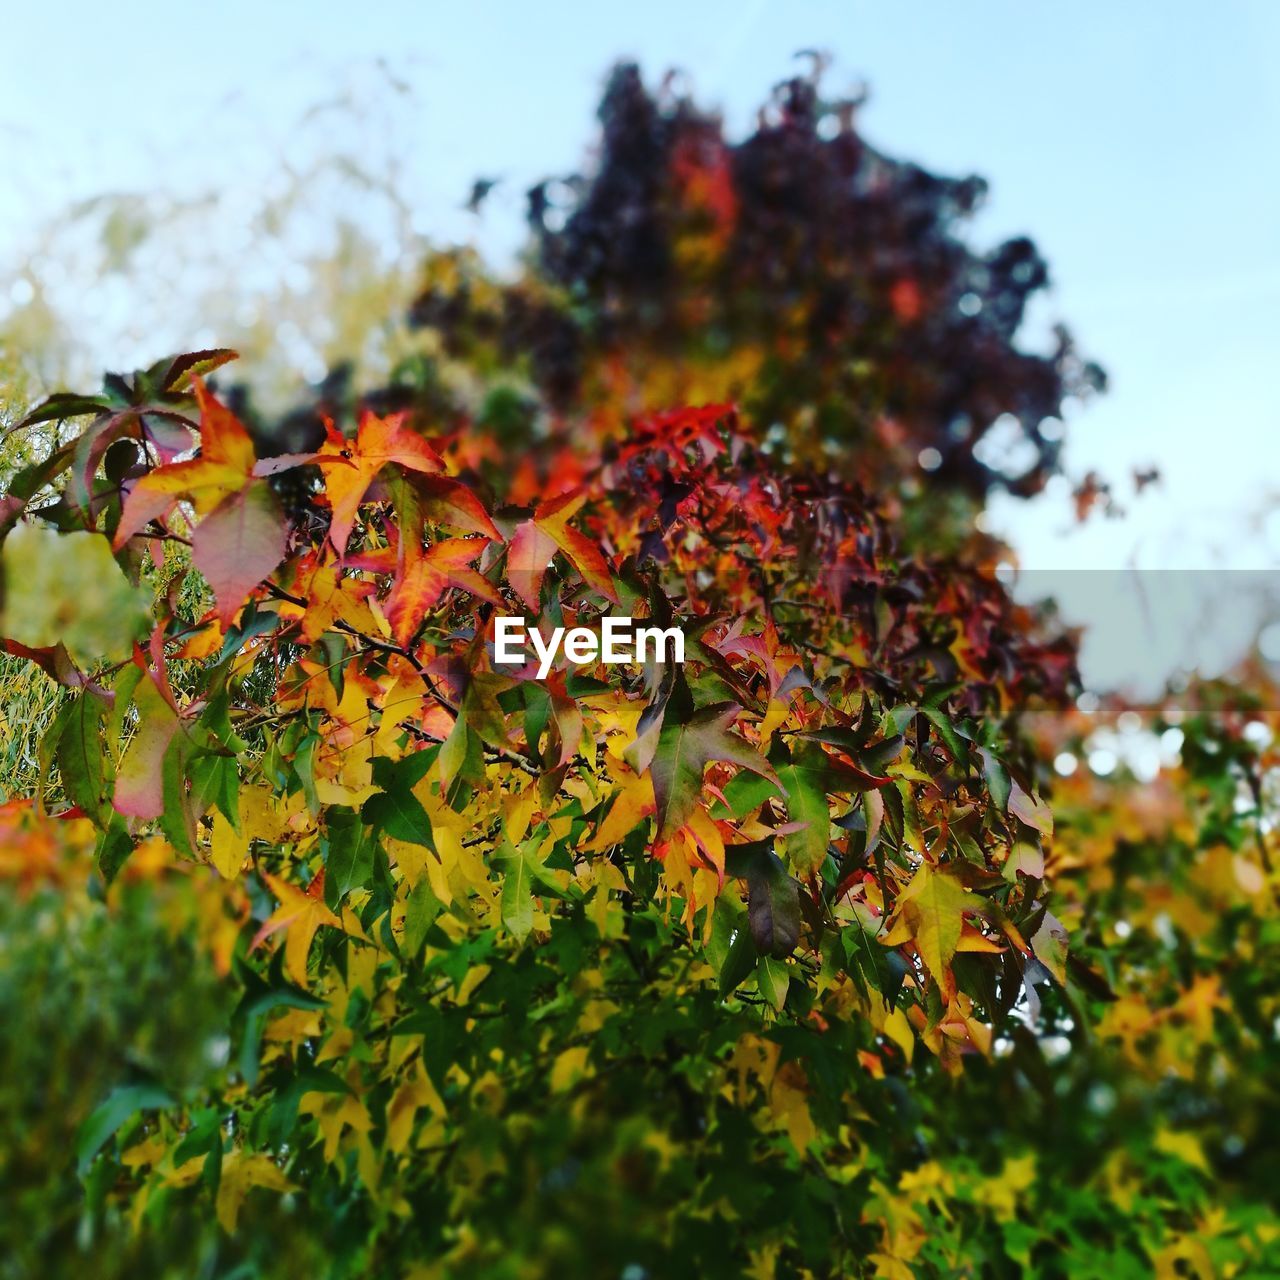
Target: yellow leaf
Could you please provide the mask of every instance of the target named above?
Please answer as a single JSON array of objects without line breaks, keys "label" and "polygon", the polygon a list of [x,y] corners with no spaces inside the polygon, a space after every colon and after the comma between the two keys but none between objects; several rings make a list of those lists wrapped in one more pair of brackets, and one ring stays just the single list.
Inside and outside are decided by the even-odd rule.
[{"label": "yellow leaf", "polygon": [[558,1055],[552,1067],[549,1078],[549,1086],[553,1092],[564,1092],[585,1074],[589,1051],[588,1046],[574,1046],[563,1051]]},{"label": "yellow leaf", "polygon": [[437,1118],[445,1115],[445,1106],[424,1068],[419,1064],[414,1074],[403,1081],[392,1098],[387,1110],[386,1145],[391,1152],[399,1153],[404,1150],[411,1135],[416,1112],[426,1106]]},{"label": "yellow leaf", "polygon": [[588,851],[599,852],[610,848],[618,843],[656,810],[652,781],[648,773],[639,776],[627,768],[621,779],[613,801],[595,835],[585,846]]},{"label": "yellow leaf", "polygon": [[249,1190],[256,1186],[280,1192],[294,1191],[295,1186],[269,1156],[261,1153],[249,1154],[237,1151],[223,1158],[216,1204],[216,1212],[219,1223],[228,1234],[235,1231],[240,1209]]},{"label": "yellow leaf", "polygon": [[234,879],[240,872],[248,855],[250,841],[247,834],[237,834],[225,817],[220,811],[214,811],[210,858],[211,863],[224,879]]},{"label": "yellow leaf", "polygon": [[263,877],[281,905],[257,932],[251,945],[252,951],[273,933],[283,930],[287,933],[285,947],[285,970],[291,980],[301,987],[307,986],[307,963],[311,942],[317,929],[322,925],[341,928],[341,921],[325,905],[323,899],[324,873],[320,872],[305,892],[280,878],[265,872]]},{"label": "yellow leaf", "polygon": [[921,864],[907,887],[900,895],[896,906],[897,926],[888,937],[893,938],[905,924],[934,980],[949,994],[954,987],[949,964],[960,943],[963,925],[963,913],[980,911],[983,905],[980,899],[962,886],[958,879],[926,862]]},{"label": "yellow leaf", "polygon": [[1200,1142],[1194,1135],[1184,1132],[1178,1132],[1162,1127],[1155,1136],[1153,1145],[1160,1152],[1180,1160],[1207,1175],[1211,1175],[1211,1170]]}]

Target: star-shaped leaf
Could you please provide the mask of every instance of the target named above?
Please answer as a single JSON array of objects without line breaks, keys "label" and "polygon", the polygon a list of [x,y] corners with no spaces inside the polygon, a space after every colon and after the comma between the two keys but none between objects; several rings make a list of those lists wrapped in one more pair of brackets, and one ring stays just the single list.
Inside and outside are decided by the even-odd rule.
[{"label": "star-shaped leaf", "polygon": [[767,761],[728,729],[741,710],[735,703],[718,703],[683,715],[669,709],[650,768],[659,823],[658,838],[662,839],[683,825],[698,804],[705,765],[714,760],[730,761],[777,782],[777,777]]}]

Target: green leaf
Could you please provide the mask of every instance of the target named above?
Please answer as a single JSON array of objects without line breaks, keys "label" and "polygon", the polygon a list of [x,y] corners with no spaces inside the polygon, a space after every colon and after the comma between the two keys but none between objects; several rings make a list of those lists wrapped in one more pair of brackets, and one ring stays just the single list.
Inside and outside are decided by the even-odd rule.
[{"label": "green leaf", "polygon": [[96,849],[97,865],[105,883],[110,885],[133,851],[134,845],[133,840],[124,821],[117,815],[113,814],[111,822],[106,831],[99,836]]},{"label": "green leaf", "polygon": [[681,827],[694,811],[700,797],[705,766],[712,760],[729,761],[776,782],[777,778],[767,761],[750,749],[746,742],[728,731],[740,711],[735,703],[717,703],[681,716],[669,707],[650,768],[654,786],[660,840]]},{"label": "green leaf", "polygon": [[767,800],[781,795],[781,789],[767,778],[745,770],[735,775],[723,789],[725,804],[718,801],[711,808],[711,816],[718,818],[732,817],[742,819],[750,815]]},{"label": "green leaf", "polygon": [[776,1011],[780,1011],[784,1006],[790,983],[789,970],[785,961],[768,956],[762,956],[757,965],[756,973],[758,986],[761,994]]},{"label": "green leaf", "polygon": [[333,909],[354,889],[365,887],[372,880],[374,857],[374,841],[359,815],[347,807],[332,807],[326,814],[327,840],[325,894],[327,904]]},{"label": "green leaf", "polygon": [[434,850],[430,821],[425,810],[411,790],[421,778],[434,757],[425,752],[417,752],[400,761],[393,762],[380,758],[373,762],[374,781],[383,790],[370,798],[362,808],[363,819],[375,829],[395,839]]},{"label": "green leaf", "polygon": [[174,393],[188,388],[195,377],[203,377],[225,364],[238,358],[238,353],[231,349],[208,349],[174,356],[167,363],[167,367],[159,380],[159,388],[166,393]]},{"label": "green leaf", "polygon": [[443,904],[434,892],[428,876],[423,874],[406,899],[402,941],[402,948],[406,957],[415,959],[425,944],[426,936],[443,909]]},{"label": "green leaf", "polygon": [[818,745],[806,745],[796,751],[791,762],[777,767],[778,779],[786,792],[786,807],[789,821],[806,824],[803,830],[785,836],[787,854],[796,873],[804,877],[817,870],[826,859],[830,838],[830,819],[827,790],[831,770],[827,756]]},{"label": "green leaf", "polygon": [[523,942],[533,928],[533,891],[534,871],[527,854],[521,851],[512,851],[500,860],[506,865],[501,896],[501,916],[504,924],[519,941]]},{"label": "green leaf", "polygon": [[90,1115],[76,1134],[75,1151],[79,1174],[83,1176],[99,1151],[125,1122],[141,1110],[163,1109],[174,1105],[174,1100],[168,1092],[157,1085],[143,1083],[116,1088]]},{"label": "green leaf", "polygon": [[988,748],[981,748],[980,753],[983,764],[983,771],[989,792],[994,803],[1003,811],[1008,807],[1011,791],[1011,780],[1003,763]]},{"label": "green leaf", "polygon": [[150,624],[148,593],[129,582],[112,554],[109,542],[102,534],[83,531],[61,533],[40,522],[19,524],[4,541],[2,553],[4,591],[0,617],[0,634],[32,649],[47,649],[62,643],[76,664],[85,669],[100,663],[127,660],[134,642],[146,634]]},{"label": "green leaf", "polygon": [[189,762],[192,754],[192,743],[185,733],[178,732],[163,756],[161,773],[163,804],[163,810],[160,816],[160,826],[178,851],[193,859],[197,857],[196,846],[196,819],[203,815],[203,809],[197,814],[197,798],[188,786],[190,774]]},{"label": "green leaf", "polygon": [[969,759],[967,746],[948,717],[937,706],[925,705],[921,709],[922,714],[930,721],[946,745],[954,760],[961,765],[966,765]]},{"label": "green leaf", "polygon": [[101,396],[88,396],[63,392],[49,396],[16,425],[15,430],[21,429],[44,422],[59,421],[108,411],[112,407],[110,401]]},{"label": "green leaf", "polygon": [[745,918],[743,918],[733,934],[718,974],[719,995],[723,999],[734,990],[752,973],[761,957]]}]

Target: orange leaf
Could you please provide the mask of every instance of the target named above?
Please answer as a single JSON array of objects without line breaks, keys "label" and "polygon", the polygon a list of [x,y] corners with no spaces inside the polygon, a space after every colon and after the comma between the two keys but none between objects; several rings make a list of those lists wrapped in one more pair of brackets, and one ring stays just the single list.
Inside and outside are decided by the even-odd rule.
[{"label": "orange leaf", "polygon": [[454,586],[501,608],[504,602],[492,584],[470,566],[486,545],[478,539],[447,539],[432,546],[423,553],[407,558],[407,562],[390,595],[387,613],[396,643],[403,646],[410,642],[427,612],[436,605],[445,590]]},{"label": "orange leaf", "polygon": [[340,554],[344,552],[359,508],[368,490],[384,466],[394,464],[408,470],[435,476],[444,470],[443,462],[423,437],[406,426],[405,416],[398,414],[383,419],[367,413],[360,421],[355,442],[347,442],[334,434],[316,456],[316,462],[325,467],[328,494],[332,511],[330,539]]}]

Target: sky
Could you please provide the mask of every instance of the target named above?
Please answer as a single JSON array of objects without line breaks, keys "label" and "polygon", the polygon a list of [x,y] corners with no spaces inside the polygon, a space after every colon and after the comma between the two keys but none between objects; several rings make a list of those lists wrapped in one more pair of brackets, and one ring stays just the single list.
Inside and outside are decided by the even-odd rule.
[{"label": "sky", "polygon": [[[793,71],[795,50],[818,47],[833,54],[832,91],[864,80],[872,91],[860,127],[882,149],[947,173],[981,172],[992,193],[972,232],[980,245],[1029,232],[1049,259],[1054,288],[1032,317],[1036,331],[1061,318],[1111,375],[1111,391],[1068,422],[1067,466],[1075,476],[1095,468],[1113,481],[1129,517],[1072,527],[1066,481],[1036,503],[994,499],[987,517],[1031,569],[1255,569],[1280,567],[1280,520],[1270,514],[1280,489],[1280,243],[1280,173],[1273,156],[1280,125],[1280,5],[1264,1],[1031,4],[992,0],[971,5],[810,0],[651,0],[643,5],[592,3],[349,3],[229,0],[199,7],[143,0],[109,6],[69,0],[7,13],[5,73],[0,78],[0,140],[10,184],[0,192],[0,263],[69,202],[109,190],[179,190],[262,182],[256,159],[289,145],[290,131],[308,108],[327,99],[350,66],[384,60],[405,83],[412,160],[401,178],[419,230],[437,239],[472,239],[499,261],[519,244],[522,191],[536,179],[581,165],[604,72],[618,57],[636,57],[652,80],[675,66],[741,131],[775,82]],[[458,208],[477,173],[505,178],[481,225]],[[1131,500],[1130,470],[1158,465],[1162,483]]]}]

